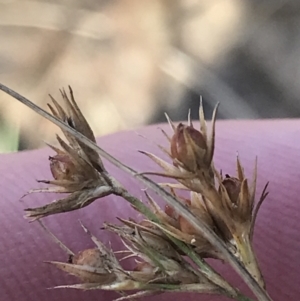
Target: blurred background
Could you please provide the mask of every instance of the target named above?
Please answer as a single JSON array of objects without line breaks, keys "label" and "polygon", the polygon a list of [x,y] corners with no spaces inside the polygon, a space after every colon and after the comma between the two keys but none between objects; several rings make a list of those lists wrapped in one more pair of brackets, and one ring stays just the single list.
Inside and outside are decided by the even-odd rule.
[{"label": "blurred background", "polygon": [[[192,117],[197,118],[200,94],[202,95],[206,112],[209,117],[215,104],[221,102],[219,118],[233,119],[282,118],[300,117],[300,1],[292,0],[102,0],[17,1],[0,0],[0,81],[44,108],[49,100],[49,92],[56,100],[60,98],[59,89],[71,84],[75,97],[97,136],[127,129],[133,129],[142,125],[165,121],[164,111],[174,120],[186,120],[188,109],[192,107]],[[52,141],[58,129],[3,93],[0,93],[0,152],[43,147],[43,140]]]}]

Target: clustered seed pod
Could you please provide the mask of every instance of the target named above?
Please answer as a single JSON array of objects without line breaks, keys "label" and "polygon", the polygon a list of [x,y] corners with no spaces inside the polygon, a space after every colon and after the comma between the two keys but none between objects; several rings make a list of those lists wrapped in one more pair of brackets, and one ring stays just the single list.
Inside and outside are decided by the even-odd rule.
[{"label": "clustered seed pod", "polygon": [[[77,254],[70,254],[70,250],[64,244],[62,248],[69,251],[69,258],[68,263],[59,262],[53,261],[49,262],[64,271],[78,278],[82,281],[82,284],[71,285],[62,287],[71,287],[83,289],[103,288],[114,284],[116,288],[125,284],[127,280],[126,274],[120,265],[113,252],[110,250],[100,241],[96,237],[90,233],[88,229],[82,225],[83,229],[88,233],[96,245],[98,247],[81,251]],[[62,244],[59,240],[59,244],[62,245]]]},{"label": "clustered seed pod", "polygon": [[50,169],[54,179],[57,180],[72,180],[73,176],[76,171],[76,167],[68,155],[62,154],[58,154],[53,157],[49,157],[50,163]]},{"label": "clustered seed pod", "polygon": [[177,127],[173,136],[171,140],[171,155],[173,159],[173,164],[176,166],[182,166],[187,170],[193,172],[199,169],[204,165],[210,162],[205,162],[207,149],[207,144],[204,137],[201,132],[197,131],[193,126],[187,126],[180,123]]},{"label": "clustered seed pod", "polygon": [[[64,130],[63,132],[68,142],[63,141],[59,136],[56,137],[61,148],[49,145],[57,154],[49,157],[50,163],[50,169],[53,176],[54,180],[41,180],[40,182],[52,185],[50,187],[32,190],[28,193],[39,192],[71,193],[67,197],[63,198],[39,208],[26,208],[27,216],[33,219],[38,219],[52,214],[74,210],[87,206],[96,199],[101,198],[114,192],[113,188],[109,180],[109,175],[105,169],[101,159],[97,153],[86,146]],[[58,118],[67,123],[94,142],[96,141],[93,133],[77,105],[70,87],[70,94],[71,98],[69,99],[65,91],[61,91],[62,96],[65,103],[66,111],[52,98],[53,105],[48,105],[53,115]]]},{"label": "clustered seed pod", "polygon": [[204,282],[204,278],[196,274],[191,266],[183,261],[181,256],[174,247],[171,241],[160,230],[156,228],[145,226],[145,223],[140,224],[133,221],[121,220],[125,225],[123,226],[118,226],[110,224],[105,224],[105,228],[119,235],[122,239],[126,247],[135,255],[143,260],[134,270],[140,272],[137,274],[131,271],[131,276],[135,278],[138,275],[144,279],[148,279],[147,281],[163,283],[183,283],[181,284]]},{"label": "clustered seed pod", "polygon": [[[117,275],[106,269],[105,259],[101,253],[99,249],[87,249],[80,252],[72,257],[70,261],[70,266],[68,266],[69,272],[73,271],[73,275],[77,276],[83,283],[96,283],[104,285],[106,284],[113,283],[117,279]],[[94,272],[92,269],[87,269],[83,270],[74,268],[78,266],[94,268]],[[65,266],[65,270],[67,270],[67,266]]]},{"label": "clustered seed pod", "polygon": [[[143,173],[161,175],[178,180],[179,184],[169,183],[161,184],[170,188],[173,194],[187,206],[196,218],[200,219],[218,235],[263,288],[264,282],[252,246],[252,236],[256,213],[254,203],[256,180],[256,166],[252,185],[249,187],[239,160],[237,158],[237,166],[238,174],[237,178],[226,175],[224,179],[215,169],[213,163],[216,108],[212,120],[212,128],[210,138],[208,138],[202,105],[200,105],[200,131],[196,130],[190,122],[188,126],[180,123],[177,127],[169,120],[174,133],[170,140],[170,151],[163,149],[169,156],[174,164],[170,164],[156,156],[146,152],[142,152],[164,169],[164,173]],[[174,237],[194,247],[197,252],[203,257],[213,257],[223,259],[222,255],[210,245],[194,227],[191,223],[170,207],[163,213],[152,200],[152,209],[159,217],[162,223],[158,227]],[[190,199],[184,201],[173,189],[182,189],[191,191]],[[260,202],[268,195],[263,192]],[[169,217],[168,221],[165,215]]]},{"label": "clustered seed pod", "polygon": [[[136,210],[145,214],[147,218],[139,222],[121,219],[121,225],[105,223],[103,228],[118,235],[126,246],[127,257],[136,257],[136,264],[132,269],[124,270],[114,252],[106,247],[83,226],[83,228],[90,236],[97,248],[88,249],[75,254],[65,247],[70,257],[68,263],[50,262],[61,269],[79,278],[84,283],[61,287],[70,287],[84,289],[100,289],[121,291],[132,290],[141,290],[132,297],[138,297],[167,290],[192,291],[211,293],[222,293],[233,298],[238,293],[216,273],[208,275],[211,269],[197,270],[182,256],[189,254],[199,256],[201,262],[200,267],[204,264],[201,258],[227,259],[217,246],[205,236],[193,222],[185,217],[183,213],[169,205],[162,209],[149,194],[145,192],[149,205],[146,211],[141,202],[128,194],[106,170],[101,159],[96,151],[88,147],[66,130],[62,130],[67,142],[57,136],[59,147],[49,146],[57,153],[49,158],[53,180],[38,181],[52,185],[46,188],[38,189],[29,192],[46,192],[69,193],[67,197],[55,201],[42,207],[25,209],[29,218],[38,219],[49,215],[78,209],[88,205],[96,199],[111,194],[122,196],[131,203]],[[190,119],[187,126],[181,123],[176,127],[168,117],[173,133],[172,137],[167,137],[170,143],[169,149],[159,147],[172,159],[169,163],[150,153],[143,152],[163,169],[162,173],[148,173],[176,179],[178,183],[161,183],[180,202],[207,228],[216,235],[248,271],[262,288],[265,286],[252,245],[253,231],[257,213],[260,205],[267,195],[264,189],[258,205],[254,205],[257,172],[256,165],[253,180],[250,186],[244,174],[239,158],[237,158],[237,177],[226,175],[225,179],[214,167],[213,159],[215,142],[215,127],[217,106],[213,113],[209,135],[201,102],[199,113],[200,121],[200,130],[195,129]],[[48,105],[53,115],[95,143],[95,136],[77,105],[70,87],[70,100],[64,90],[61,92],[66,108],[64,109],[52,98],[53,105]],[[178,191],[181,189],[189,191],[189,197],[182,197]],[[119,300],[127,300],[131,296],[123,296]]]},{"label": "clustered seed pod", "polygon": [[202,275],[196,272],[191,265],[184,261],[172,246],[170,242],[163,233],[149,224],[149,232],[147,226],[138,224],[133,221],[122,220],[124,226],[118,226],[110,224],[104,224],[105,228],[117,234],[124,240],[124,244],[129,252],[139,259],[133,268],[129,270],[123,269],[115,256],[115,254],[93,235],[82,225],[83,229],[88,233],[98,248],[87,249],[75,254],[54,237],[54,238],[69,255],[69,259],[68,263],[56,262],[55,261],[49,262],[58,268],[82,280],[81,284],[59,286],[56,288],[99,289],[112,289],[118,291],[137,290],[143,290],[140,293],[122,297],[121,300],[129,299],[133,297],[155,294],[160,291],[160,286],[174,285],[180,291],[180,285],[199,285],[199,292],[210,293],[219,293],[219,288],[205,279]]}]

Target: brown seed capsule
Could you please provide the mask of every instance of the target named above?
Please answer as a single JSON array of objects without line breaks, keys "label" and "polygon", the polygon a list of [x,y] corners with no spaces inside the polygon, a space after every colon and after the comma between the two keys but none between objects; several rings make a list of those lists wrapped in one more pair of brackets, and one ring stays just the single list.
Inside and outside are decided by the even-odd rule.
[{"label": "brown seed capsule", "polygon": [[232,177],[231,177],[228,175],[226,175],[226,177],[222,182],[226,190],[231,201],[234,205],[237,205],[239,196],[241,189],[241,182],[239,179]]},{"label": "brown seed capsule", "polygon": [[50,163],[50,169],[53,176],[55,180],[72,180],[72,175],[76,172],[76,168],[69,156],[64,154],[58,154],[53,157],[49,157]]},{"label": "brown seed capsule", "polygon": [[171,140],[171,154],[174,160],[174,166],[178,165],[178,162],[182,164],[184,168],[190,171],[194,171],[205,164],[204,159],[207,149],[207,144],[205,139],[201,132],[196,130],[193,126],[187,126],[180,123],[177,127],[173,136]]},{"label": "brown seed capsule", "polygon": [[79,252],[78,254],[74,255],[71,261],[71,263],[79,265],[87,265],[93,267],[98,267],[102,268],[103,266],[103,259],[99,250],[94,248],[95,249],[87,249]]},{"label": "brown seed capsule", "polygon": [[75,274],[73,270],[72,274],[78,277],[82,281],[89,283],[94,283],[105,284],[113,282],[117,278],[115,274],[108,271],[106,267],[105,259],[101,253],[99,249],[86,249],[73,256],[70,263],[74,265],[83,266],[93,268],[96,270],[90,270],[82,271],[78,270]]}]

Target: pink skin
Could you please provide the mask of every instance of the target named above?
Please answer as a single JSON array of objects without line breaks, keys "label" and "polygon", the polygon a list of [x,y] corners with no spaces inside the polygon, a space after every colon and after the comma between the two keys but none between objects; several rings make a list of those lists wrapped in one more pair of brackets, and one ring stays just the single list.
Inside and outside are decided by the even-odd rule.
[{"label": "pink skin", "polygon": [[[217,123],[217,133],[215,159],[215,165],[225,173],[235,174],[235,157],[238,150],[247,175],[251,178],[255,156],[258,155],[258,180],[257,195],[260,194],[266,182],[270,181],[269,189],[270,194],[263,205],[258,216],[254,237],[255,247],[267,285],[268,291],[274,300],[296,300],[300,293],[299,279],[300,261],[300,228],[299,217],[300,207],[299,203],[300,187],[299,183],[300,173],[300,121],[284,120],[274,121],[222,121]],[[49,202],[56,197],[52,194],[32,194],[20,201],[21,196],[32,188],[41,187],[45,184],[36,183],[35,179],[51,179],[48,157],[54,153],[47,147],[46,149],[10,154],[0,155],[0,170],[1,174],[0,189],[1,214],[0,249],[2,259],[0,267],[0,288],[1,300],[20,300],[24,301],[41,300],[45,301],[82,300],[111,300],[118,296],[114,293],[98,291],[89,291],[85,292],[72,289],[46,289],[57,285],[76,283],[76,279],[43,262],[51,260],[67,261],[67,256],[49,237],[41,228],[38,223],[29,223],[23,217],[23,207],[35,207]],[[78,223],[79,218],[96,236],[106,242],[110,241],[115,249],[122,249],[116,237],[99,230],[104,221],[115,221],[115,216],[124,217],[135,214],[128,204],[120,198],[109,196],[81,210],[49,217],[44,219],[45,224],[74,252],[94,246]],[[148,141],[133,132],[124,132],[100,138],[98,142],[106,150],[130,166],[140,171],[158,170],[153,162],[136,151],[140,149],[145,150],[164,156],[150,140],[167,146],[166,141],[156,126],[140,129],[139,133],[150,139]],[[145,199],[141,190],[142,185],[105,161],[107,169],[137,196]],[[245,286],[232,270],[219,263],[217,268],[240,288],[245,291]],[[183,295],[164,294],[146,300],[183,300]],[[208,296],[200,300],[227,300],[214,296]],[[192,300],[196,300],[196,296],[191,296]],[[167,127],[163,126],[169,132]]]}]

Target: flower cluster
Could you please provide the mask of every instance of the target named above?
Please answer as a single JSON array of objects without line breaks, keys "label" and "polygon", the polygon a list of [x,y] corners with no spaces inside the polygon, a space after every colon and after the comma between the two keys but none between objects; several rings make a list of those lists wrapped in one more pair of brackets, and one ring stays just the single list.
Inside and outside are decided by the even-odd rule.
[{"label": "flower cluster", "polygon": [[[38,208],[26,208],[27,216],[33,219],[38,219],[53,214],[79,209],[88,205],[95,200],[110,194],[114,192],[109,177],[99,156],[95,151],[85,145],[66,131],[62,130],[68,142],[68,144],[58,136],[56,137],[61,148],[49,145],[57,154],[49,157],[50,165],[50,169],[54,179],[52,180],[40,180],[40,182],[52,185],[45,188],[31,190],[29,193],[42,192],[69,193],[67,197]],[[92,141],[96,142],[94,135],[86,120],[75,102],[71,88],[70,89],[70,99],[63,89],[61,93],[66,109],[64,110],[55,99],[51,97],[53,105],[49,104],[48,105],[53,115],[61,120],[84,135]]]},{"label": "flower cluster", "polygon": [[[67,263],[53,261],[47,262],[80,279],[83,282],[79,284],[57,286],[57,288],[95,289],[110,290],[114,290],[120,292],[123,296],[117,299],[118,301],[160,293],[164,291],[192,291],[213,294],[220,294],[222,291],[218,286],[212,283],[197,271],[177,252],[172,244],[162,232],[153,228],[150,224],[143,222],[139,223],[129,220],[122,220],[123,226],[118,226],[111,224],[104,224],[104,228],[115,233],[121,237],[130,255],[124,258],[118,259],[113,251],[108,248],[89,231],[83,224],[82,227],[96,245],[96,248],[87,249],[75,254],[64,245],[50,232],[56,242],[69,254],[69,259]],[[121,266],[120,261],[133,256],[140,259],[135,262],[135,267],[131,270],[126,270]],[[139,290],[136,294],[127,295],[122,291]],[[46,231],[50,231],[42,224]]]},{"label": "flower cluster", "polygon": [[[213,162],[216,114],[217,106],[214,111],[211,123],[211,134],[208,135],[207,127],[204,117],[202,103],[200,109],[200,130],[195,129],[191,121],[187,126],[181,123],[176,127],[169,118],[169,123],[174,132],[172,137],[168,137],[170,144],[170,150],[164,149],[172,161],[172,165],[150,153],[143,152],[160,166],[165,171],[161,173],[144,173],[148,174],[154,174],[176,179],[179,183],[163,183],[162,185],[171,189],[172,193],[186,205],[194,215],[200,219],[218,235],[263,288],[265,284],[252,247],[253,230],[257,212],[254,205],[256,186],[257,169],[255,164],[253,180],[249,186],[239,159],[237,157],[237,177],[233,177],[226,174],[224,178],[215,168]],[[224,259],[221,253],[212,246],[192,225],[175,210],[167,206],[163,213],[152,201],[152,207],[155,207],[155,212],[163,223],[159,227],[174,237],[194,247],[201,257],[210,257]],[[190,197],[185,199],[177,195],[176,189],[190,190]],[[258,205],[264,200],[267,194],[264,189]]]},{"label": "flower cluster", "polygon": [[[198,229],[182,212],[167,204],[163,210],[147,192],[148,206],[132,195],[113,178],[106,170],[96,148],[89,147],[80,139],[65,129],[67,125],[95,143],[95,138],[92,131],[77,105],[70,87],[70,98],[61,90],[65,110],[52,98],[53,104],[49,106],[53,116],[58,120],[67,142],[57,136],[59,147],[49,145],[57,153],[50,157],[50,169],[54,179],[40,182],[49,184],[49,187],[33,190],[29,192],[47,192],[68,193],[66,197],[55,201],[42,207],[26,209],[27,216],[33,219],[39,219],[48,215],[79,209],[88,205],[95,200],[113,193],[122,197],[145,217],[142,221],[120,219],[120,225],[104,223],[104,229],[118,235],[124,244],[126,256],[121,259],[94,236],[83,226],[95,244],[97,248],[84,250],[76,255],[64,246],[69,256],[68,262],[50,262],[62,270],[79,278],[83,283],[59,287],[71,287],[81,289],[99,289],[120,291],[139,290],[131,296],[123,295],[117,300],[121,300],[169,291],[220,294],[239,300],[244,300],[239,291],[234,288],[205,262],[204,258],[213,258],[225,261],[229,258]],[[142,152],[163,168],[162,172],[145,172],[138,175],[153,174],[176,180],[177,182],[159,184],[166,189],[191,213],[209,229],[234,257],[251,275],[263,294],[265,285],[252,245],[253,230],[258,209],[267,195],[265,188],[256,207],[254,201],[255,197],[257,170],[255,163],[253,180],[249,184],[238,157],[237,160],[237,177],[224,176],[215,169],[213,162],[215,143],[215,129],[217,106],[214,111],[209,135],[204,115],[202,104],[199,111],[200,119],[200,130],[196,129],[189,119],[187,126],[181,123],[177,126],[168,118],[173,134],[168,140],[170,144],[168,148],[160,147],[170,158],[170,163],[150,153]],[[132,257],[136,259],[134,267],[130,270],[124,269],[120,261]],[[180,190],[188,191],[190,196],[184,197],[180,194]],[[188,256],[194,263],[187,260]]]}]

